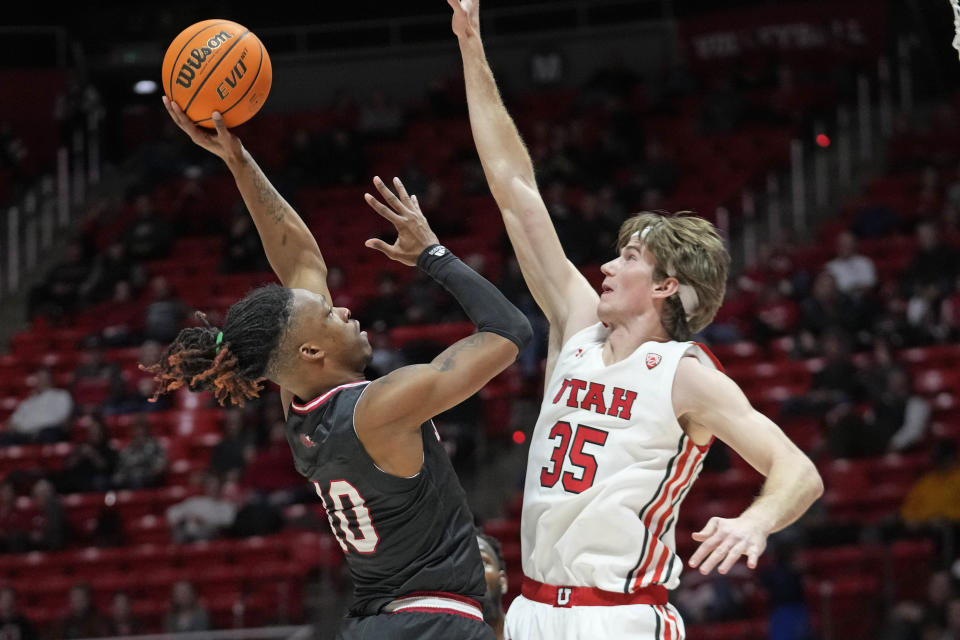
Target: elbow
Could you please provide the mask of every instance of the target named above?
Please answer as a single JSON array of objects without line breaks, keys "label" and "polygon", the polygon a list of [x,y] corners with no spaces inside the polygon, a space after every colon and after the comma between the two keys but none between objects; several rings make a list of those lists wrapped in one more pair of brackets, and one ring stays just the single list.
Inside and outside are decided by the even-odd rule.
[{"label": "elbow", "polygon": [[814,464],[808,459],[805,460],[807,469],[804,474],[807,479],[808,490],[811,504],[823,496],[825,490],[825,486],[822,477]]}]

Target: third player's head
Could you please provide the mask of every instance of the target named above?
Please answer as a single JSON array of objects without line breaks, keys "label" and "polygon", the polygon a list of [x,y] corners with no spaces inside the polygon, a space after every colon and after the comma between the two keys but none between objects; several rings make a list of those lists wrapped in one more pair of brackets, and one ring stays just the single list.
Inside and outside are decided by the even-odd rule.
[{"label": "third player's head", "polygon": [[605,277],[598,309],[598,317],[610,326],[628,326],[647,317],[658,319],[668,337],[675,340],[688,340],[712,321],[724,298],[729,257],[721,239],[711,223],[699,217],[683,215],[666,216],[655,213],[644,212],[624,221],[618,236],[618,256],[601,267]]},{"label": "third player's head", "polygon": [[371,356],[371,346],[347,308],[332,307],[324,297],[307,290],[268,285],[252,291],[229,309],[222,330],[212,326],[203,318],[204,326],[183,329],[158,363],[145,369],[155,374],[158,385],[157,395],[186,386],[193,391],[211,390],[222,405],[228,400],[239,405],[259,394],[261,381],[267,379],[295,392],[301,389],[324,389],[355,378],[362,373]]}]

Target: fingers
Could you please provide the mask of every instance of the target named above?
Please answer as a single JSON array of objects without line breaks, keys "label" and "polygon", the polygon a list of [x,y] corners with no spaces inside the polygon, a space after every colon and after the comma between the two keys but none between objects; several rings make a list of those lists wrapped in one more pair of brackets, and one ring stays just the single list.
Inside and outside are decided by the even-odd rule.
[{"label": "fingers", "polygon": [[[725,554],[718,568],[718,572],[721,574],[726,574],[734,565],[745,552],[748,546],[746,541],[742,541],[735,545]],[[705,564],[701,571],[710,571]]]},{"label": "fingers", "polygon": [[693,539],[702,542],[711,536],[716,532],[719,525],[719,519],[716,517],[712,517],[701,531],[692,533]]},{"label": "fingers", "polygon": [[389,245],[383,241],[378,239],[369,239],[363,244],[368,248],[376,250],[382,253],[388,257],[391,257],[391,245]]},{"label": "fingers", "polygon": [[402,222],[402,218],[396,214],[393,210],[382,203],[369,193],[365,193],[364,198],[366,202],[373,210],[396,226]]},{"label": "fingers", "polygon": [[691,557],[688,565],[694,568],[698,567],[703,560],[720,544],[721,539],[715,536],[711,536],[702,543]]},{"label": "fingers", "polygon": [[400,199],[408,208],[412,209],[414,208],[414,204],[411,199],[411,196],[407,192],[404,186],[399,178],[395,177],[393,181],[394,185],[396,189]]},{"label": "fingers", "polygon": [[213,111],[211,118],[215,129],[219,137],[226,138],[230,135],[223,118],[222,114],[218,111]]},{"label": "fingers", "polygon": [[390,189],[378,176],[373,179],[374,185],[381,195],[386,203],[391,207],[398,216],[402,216],[402,214],[406,213],[404,204]]},{"label": "fingers", "polygon": [[763,550],[756,545],[751,545],[747,551],[747,564],[750,569],[755,569],[757,565],[759,557]]},{"label": "fingers", "polygon": [[447,0],[448,5],[457,13],[463,13],[463,9],[461,5],[459,0]]}]

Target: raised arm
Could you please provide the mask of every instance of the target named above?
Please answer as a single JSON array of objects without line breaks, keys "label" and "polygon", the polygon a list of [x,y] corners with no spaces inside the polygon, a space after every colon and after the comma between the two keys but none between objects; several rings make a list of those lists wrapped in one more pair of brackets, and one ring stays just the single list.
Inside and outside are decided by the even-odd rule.
[{"label": "raised arm", "polygon": [[397,228],[399,238],[392,246],[375,239],[367,240],[367,246],[379,250],[391,258],[411,266],[415,264],[454,296],[477,327],[478,332],[455,343],[429,363],[403,367],[371,383],[356,406],[355,423],[357,434],[369,454],[382,470],[407,477],[418,472],[422,463],[422,443],[420,427],[424,422],[470,397],[515,360],[519,351],[532,338],[530,323],[496,288],[439,244],[420,211],[416,198],[408,195],[398,179],[394,183],[399,195],[395,195],[377,178],[374,183],[389,207],[367,194],[367,203]]},{"label": "raised arm", "polygon": [[214,132],[210,132],[194,125],[175,102],[163,96],[163,103],[174,122],[189,135],[193,142],[222,159],[232,174],[245,204],[259,233],[267,258],[274,272],[284,286],[307,289],[324,296],[332,304],[326,281],[327,268],[315,239],[299,215],[275,189],[238,138],[227,129],[219,113],[213,114]]},{"label": "raised arm", "polygon": [[467,100],[473,137],[491,191],[501,211],[505,226],[526,282],[533,296],[551,323],[551,333],[557,337],[567,336],[596,321],[597,294],[565,255],[548,212],[536,185],[532,161],[514,122],[504,106],[482,45],[479,29],[479,0],[447,0],[453,11],[453,29],[458,38],[463,61]]},{"label": "raised arm", "polygon": [[678,367],[673,389],[673,403],[679,419],[694,441],[715,436],[728,445],[766,478],[760,496],[737,518],[711,517],[702,530],[693,534],[693,538],[701,544],[689,561],[690,567],[698,567],[704,575],[717,566],[720,573],[726,573],[743,554],[750,568],[755,568],[759,557],[765,549],[768,536],[795,522],[823,492],[823,484],[816,467],[781,430],[777,425],[753,408],[740,388],[723,373],[703,366],[693,358],[684,357]]}]

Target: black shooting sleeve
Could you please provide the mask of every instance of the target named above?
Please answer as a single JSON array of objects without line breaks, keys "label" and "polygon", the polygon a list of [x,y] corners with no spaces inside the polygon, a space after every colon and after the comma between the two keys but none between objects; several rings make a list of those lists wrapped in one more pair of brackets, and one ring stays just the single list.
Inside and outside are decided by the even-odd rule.
[{"label": "black shooting sleeve", "polygon": [[465,264],[442,245],[435,244],[424,250],[417,260],[417,266],[447,290],[458,302],[479,331],[495,333],[513,342],[521,352],[532,338],[532,328],[526,317],[492,284]]}]

